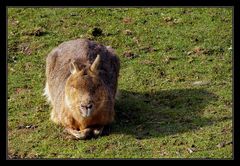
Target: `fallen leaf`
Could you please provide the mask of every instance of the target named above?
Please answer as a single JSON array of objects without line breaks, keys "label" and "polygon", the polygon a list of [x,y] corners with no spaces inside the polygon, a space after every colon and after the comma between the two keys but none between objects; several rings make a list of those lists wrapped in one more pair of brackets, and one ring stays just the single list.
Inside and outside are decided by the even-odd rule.
[{"label": "fallen leaf", "polygon": [[25,70],[31,70],[29,69],[33,66],[31,62],[27,62],[24,66],[25,66]]},{"label": "fallen leaf", "polygon": [[187,55],[189,55],[193,54],[193,51],[189,51],[188,50]]},{"label": "fallen leaf", "polygon": [[157,51],[158,49],[150,47],[151,46],[146,46],[148,47],[141,47],[140,50],[143,50],[145,53],[150,52]]},{"label": "fallen leaf", "polygon": [[198,47],[194,47],[191,51],[187,52],[188,55],[195,54],[196,55],[200,55],[204,54],[208,55],[212,55],[214,51],[214,49],[207,49],[197,46]]},{"label": "fallen leaf", "polygon": [[194,152],[195,150],[196,152],[196,148],[187,148],[187,149],[190,154]]},{"label": "fallen leaf", "polygon": [[28,125],[20,124],[19,126],[18,124],[18,129],[34,129],[38,127],[37,125],[30,125],[32,124]]},{"label": "fallen leaf", "polygon": [[130,18],[125,18],[121,21],[126,24],[130,24],[133,23],[132,19]]},{"label": "fallen leaf", "polygon": [[17,129],[21,129],[25,128],[25,125],[23,124],[21,124],[17,126]]},{"label": "fallen leaf", "polygon": [[133,52],[127,51],[126,53],[125,51],[123,55],[125,55],[123,56],[129,59],[133,59],[137,57],[138,57],[140,56],[132,53]]},{"label": "fallen leaf", "polygon": [[25,90],[22,88],[16,88],[16,93],[19,94],[23,92]]},{"label": "fallen leaf", "polygon": [[166,152],[160,152],[160,155],[163,156],[168,155],[168,153]]},{"label": "fallen leaf", "polygon": [[33,126],[31,125],[27,125],[26,128],[29,129]]},{"label": "fallen leaf", "polygon": [[45,33],[44,29],[40,27],[40,28],[35,29],[32,33],[31,31],[31,35],[37,36],[41,36]]},{"label": "fallen leaf", "polygon": [[225,141],[222,142],[217,145],[218,149],[219,148],[225,147],[226,143]]},{"label": "fallen leaf", "polygon": [[140,64],[152,65],[155,64],[155,63],[149,60],[143,60],[145,61],[141,61]]},{"label": "fallen leaf", "polygon": [[192,85],[197,86],[207,85],[211,82],[207,81],[196,81],[192,83]]},{"label": "fallen leaf", "polygon": [[33,52],[32,51],[30,48],[30,43],[23,43],[19,45],[19,50],[24,54],[29,55]]},{"label": "fallen leaf", "polygon": [[173,21],[173,17],[165,17],[164,20],[166,22]]},{"label": "fallen leaf", "polygon": [[132,31],[127,29],[128,30],[124,30],[123,33],[126,35],[132,35]]},{"label": "fallen leaf", "polygon": [[164,60],[164,62],[168,64],[170,61],[178,59],[175,57],[166,57]]},{"label": "fallen leaf", "polygon": [[133,40],[136,44],[137,43],[138,46],[139,44],[139,39],[136,37],[134,37]]},{"label": "fallen leaf", "polygon": [[15,26],[19,24],[19,21],[14,19],[11,21],[11,23],[14,27]]},{"label": "fallen leaf", "polygon": [[203,49],[200,47],[196,47],[193,49],[194,53],[195,53],[199,54]]}]

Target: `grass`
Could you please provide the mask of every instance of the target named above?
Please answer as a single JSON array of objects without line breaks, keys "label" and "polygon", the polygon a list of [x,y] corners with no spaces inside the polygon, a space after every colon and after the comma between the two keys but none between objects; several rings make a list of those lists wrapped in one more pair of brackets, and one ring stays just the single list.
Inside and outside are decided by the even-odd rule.
[{"label": "grass", "polygon": [[[9,158],[229,158],[233,158],[232,138],[232,8],[226,8],[8,8],[8,154]],[[63,132],[63,128],[54,124],[49,120],[50,108],[42,95],[45,81],[45,60],[48,53],[61,42],[77,38],[88,38],[105,45],[110,45],[115,49],[121,60],[121,67],[119,81],[119,90],[120,94],[116,103],[116,119],[112,126],[110,135],[83,141],[72,140]],[[103,32],[93,33],[98,28]]]}]

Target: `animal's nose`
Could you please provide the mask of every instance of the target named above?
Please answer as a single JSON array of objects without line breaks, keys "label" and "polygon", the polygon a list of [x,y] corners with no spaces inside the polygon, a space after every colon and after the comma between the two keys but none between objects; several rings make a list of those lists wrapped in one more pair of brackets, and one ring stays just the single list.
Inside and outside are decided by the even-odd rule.
[{"label": "animal's nose", "polygon": [[86,104],[88,105],[81,104],[81,107],[85,107],[87,109],[91,109],[93,106],[93,104]]},{"label": "animal's nose", "polygon": [[88,104],[86,108],[89,109],[91,109],[93,105],[92,104]]}]

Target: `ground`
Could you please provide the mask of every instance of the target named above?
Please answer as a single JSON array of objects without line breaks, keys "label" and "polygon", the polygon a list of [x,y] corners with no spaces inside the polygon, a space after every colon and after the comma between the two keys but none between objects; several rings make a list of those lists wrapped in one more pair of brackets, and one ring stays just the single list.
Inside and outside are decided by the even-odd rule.
[{"label": "ground", "polygon": [[[8,8],[8,118],[8,158],[15,158],[229,158],[233,158],[232,139],[232,8],[227,8]],[[121,60],[121,67],[118,87],[119,93],[115,106],[116,114],[116,121],[112,124],[110,134],[96,139],[84,140],[74,140],[65,133],[62,127],[55,125],[49,120],[51,108],[42,94],[45,82],[45,60],[48,53],[61,42],[78,38],[89,38],[102,44],[112,46]]]}]

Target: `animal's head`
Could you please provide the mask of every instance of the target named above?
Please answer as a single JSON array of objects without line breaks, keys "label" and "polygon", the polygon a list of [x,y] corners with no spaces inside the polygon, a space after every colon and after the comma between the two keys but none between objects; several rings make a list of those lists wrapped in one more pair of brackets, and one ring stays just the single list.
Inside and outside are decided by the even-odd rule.
[{"label": "animal's head", "polygon": [[65,103],[70,109],[72,111],[76,114],[81,116],[85,118],[90,117],[95,113],[96,113],[102,103],[101,101],[106,99],[107,95],[104,85],[99,76],[99,69],[98,69],[100,62],[100,57],[98,54],[97,56],[93,63],[88,67],[86,67],[82,69],[79,68],[76,62],[72,62],[70,65],[70,70],[71,74],[68,79],[66,83],[65,90]]}]

